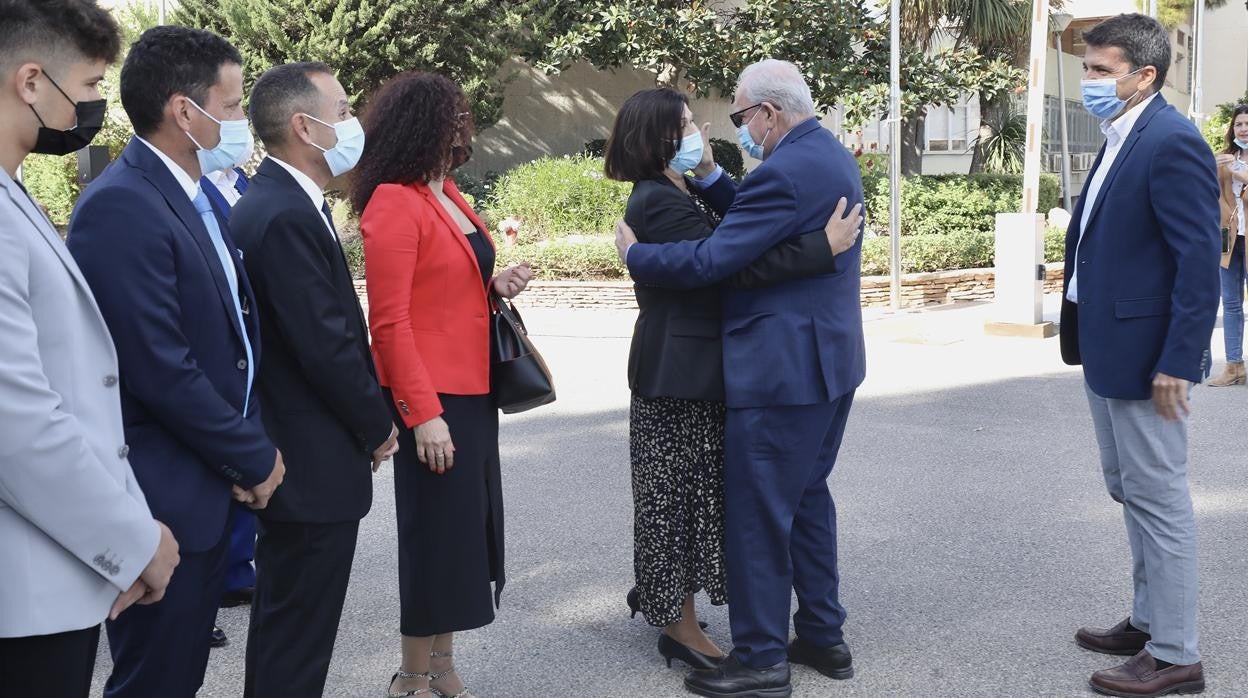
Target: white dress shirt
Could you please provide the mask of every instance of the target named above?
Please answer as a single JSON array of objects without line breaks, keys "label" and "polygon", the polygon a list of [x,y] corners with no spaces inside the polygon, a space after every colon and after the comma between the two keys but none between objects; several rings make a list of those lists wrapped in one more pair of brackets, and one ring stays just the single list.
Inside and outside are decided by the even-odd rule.
[{"label": "white dress shirt", "polygon": [[[270,154],[268,158],[288,172],[306,193],[318,211],[324,212],[325,197],[323,192],[309,176],[291,165]],[[341,243],[330,221],[325,218],[326,228],[336,243]]]},{"label": "white dress shirt", "polygon": [[242,194],[237,190],[236,185],[239,178],[238,172],[233,168],[223,169],[208,175],[208,178],[225,199],[228,205],[232,208],[236,205],[241,198]]},{"label": "white dress shirt", "polygon": [[1084,236],[1090,216],[1103,184],[1117,157],[1126,138],[1130,133],[1139,117],[1147,106],[1157,96],[1155,92],[1114,121],[1105,120],[1099,125],[1106,138],[1106,146],[1100,165],[1093,174],[1085,197],[1080,225],[1080,236],[1076,251],[1072,274],[1066,297],[1070,301],[1077,304],[1078,250]]},{"label": "white dress shirt", "polygon": [[185,192],[189,200],[193,202],[200,190],[198,182],[179,165],[159,149],[141,137],[136,135],[136,139],[152,150],[167,167]]}]

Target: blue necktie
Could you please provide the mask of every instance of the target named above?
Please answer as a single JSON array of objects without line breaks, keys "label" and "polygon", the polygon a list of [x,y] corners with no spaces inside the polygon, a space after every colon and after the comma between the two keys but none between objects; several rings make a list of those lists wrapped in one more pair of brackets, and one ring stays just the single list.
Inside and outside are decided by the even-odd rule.
[{"label": "blue necktie", "polygon": [[247,387],[243,415],[248,414],[249,400],[254,378],[254,361],[239,298],[239,287],[237,273],[232,256],[225,242],[209,199],[200,188],[193,201],[195,209],[199,214],[211,238],[229,285],[238,323],[240,328],[247,360]]}]

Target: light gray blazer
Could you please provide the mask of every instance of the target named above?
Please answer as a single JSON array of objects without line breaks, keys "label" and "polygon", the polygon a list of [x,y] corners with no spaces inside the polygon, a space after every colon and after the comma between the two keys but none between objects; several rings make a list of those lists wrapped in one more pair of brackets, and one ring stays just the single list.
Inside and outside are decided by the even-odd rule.
[{"label": "light gray blazer", "polygon": [[51,223],[4,170],[0,169],[0,596],[0,637],[21,637],[79,630],[101,623],[119,593],[130,587],[153,557],[160,533],[127,461],[118,384],[118,364],[112,340],[83,276]]}]

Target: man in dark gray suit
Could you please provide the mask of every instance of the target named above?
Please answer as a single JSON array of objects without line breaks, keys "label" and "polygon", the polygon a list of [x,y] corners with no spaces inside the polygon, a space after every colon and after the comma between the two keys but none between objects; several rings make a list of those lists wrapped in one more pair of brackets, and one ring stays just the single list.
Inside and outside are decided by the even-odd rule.
[{"label": "man in dark gray suit", "polygon": [[178,545],[167,527],[153,519],[128,462],[121,415],[117,358],[109,331],[79,270],[50,221],[14,177],[29,152],[63,155],[86,146],[102,124],[106,107],[97,90],[108,63],[116,59],[120,43],[116,22],[92,0],[0,0],[0,180],[0,495],[0,694],[19,696],[84,696],[89,693],[101,622],[134,604],[160,601],[178,560]]}]

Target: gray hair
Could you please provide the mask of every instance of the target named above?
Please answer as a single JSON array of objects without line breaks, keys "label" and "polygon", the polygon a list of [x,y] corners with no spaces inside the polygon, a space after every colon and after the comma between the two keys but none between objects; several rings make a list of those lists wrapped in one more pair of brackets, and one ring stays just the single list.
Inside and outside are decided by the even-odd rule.
[{"label": "gray hair", "polygon": [[766,59],[746,67],[741,74],[738,83],[738,90],[750,103],[768,102],[775,105],[795,119],[807,118],[815,115],[815,107],[810,89],[797,66],[790,62],[773,59]]}]

